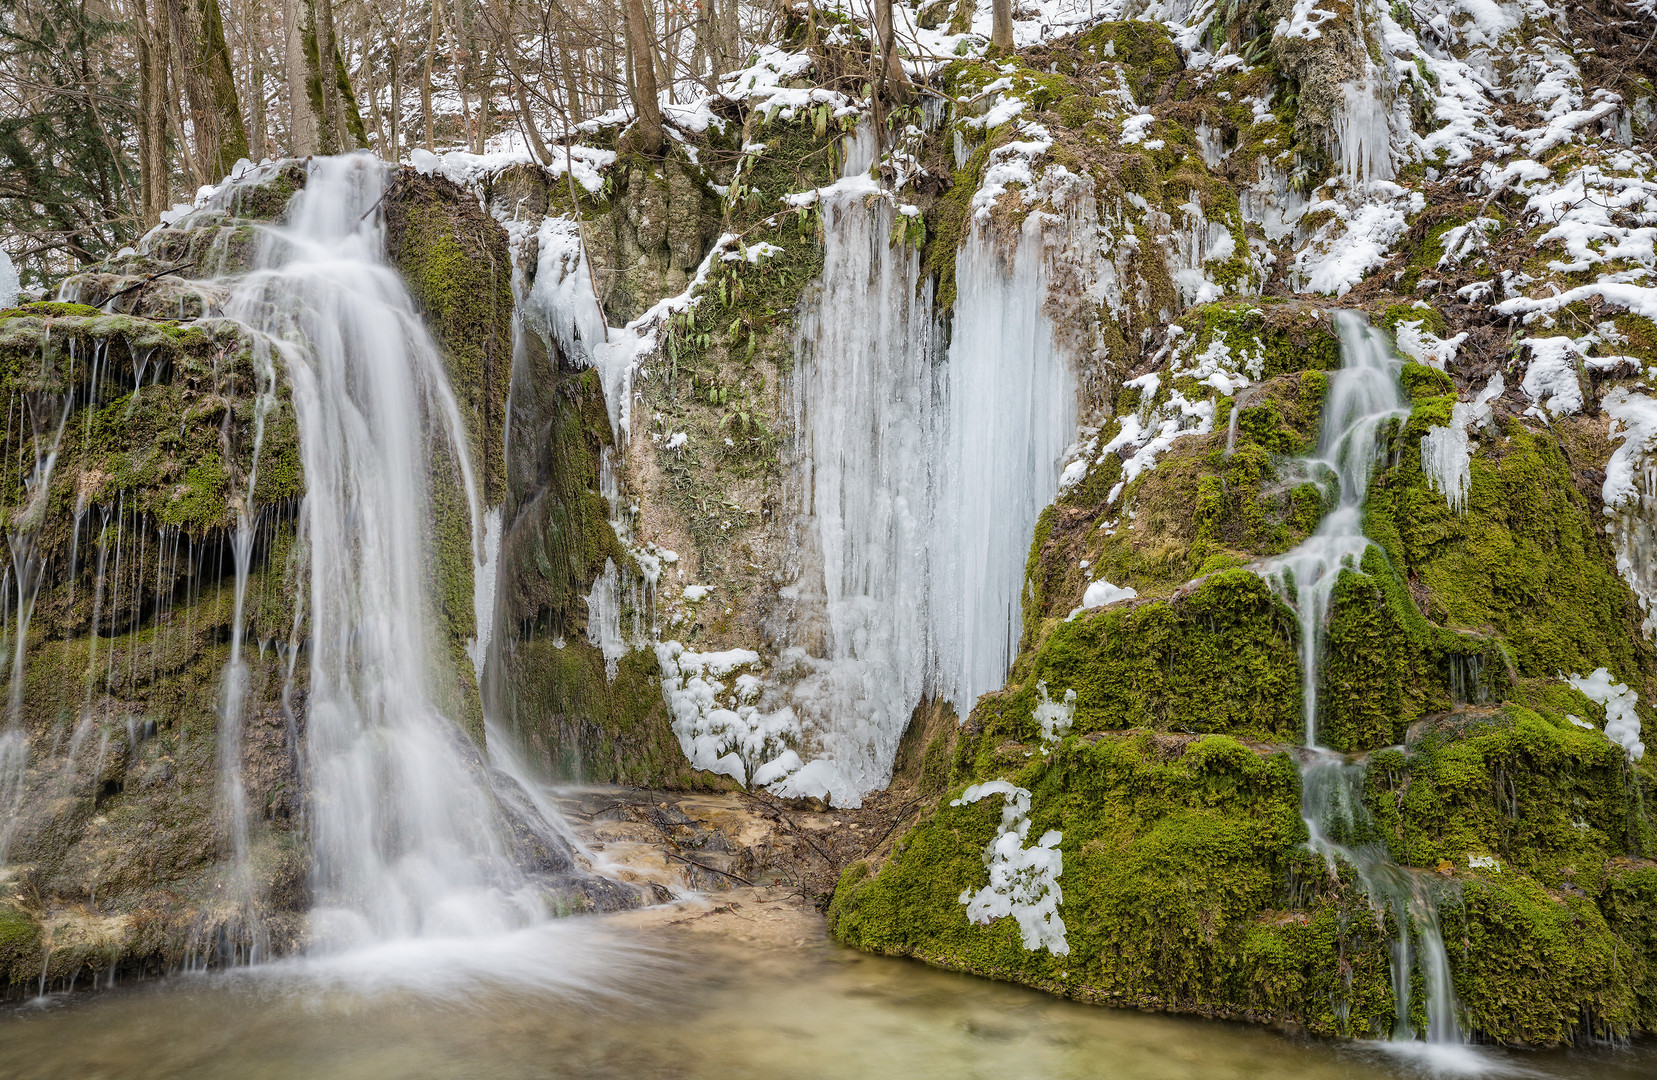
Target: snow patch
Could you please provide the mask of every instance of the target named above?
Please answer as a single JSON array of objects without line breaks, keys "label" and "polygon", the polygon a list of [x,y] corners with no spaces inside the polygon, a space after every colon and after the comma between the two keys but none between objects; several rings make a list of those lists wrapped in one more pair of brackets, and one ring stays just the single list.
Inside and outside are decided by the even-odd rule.
[{"label": "snow patch", "polygon": [[1585,677],[1573,673],[1562,678],[1589,699],[1603,706],[1606,714],[1604,733],[1610,740],[1623,747],[1632,761],[1642,759],[1645,748],[1640,740],[1641,722],[1636,710],[1638,694],[1626,685],[1613,681],[1607,668],[1601,667]]},{"label": "snow patch", "polygon": [[1061,831],[1049,829],[1032,847],[1023,845],[1030,826],[1031,793],[1002,779],[968,787],[950,806],[969,805],[989,796],[1000,795],[1006,799],[997,833],[984,852],[984,862],[989,874],[989,884],[980,890],[963,890],[957,901],[966,906],[968,921],[985,926],[998,917],[1013,916],[1019,925],[1023,945],[1029,952],[1044,948],[1056,956],[1069,954],[1065,924],[1057,910],[1063,896],[1058,880],[1062,873]]}]

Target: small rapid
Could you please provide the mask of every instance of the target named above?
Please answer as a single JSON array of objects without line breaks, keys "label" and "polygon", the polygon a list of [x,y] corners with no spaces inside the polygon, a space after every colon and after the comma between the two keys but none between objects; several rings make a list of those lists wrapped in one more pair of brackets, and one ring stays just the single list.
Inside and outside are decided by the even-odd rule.
[{"label": "small rapid", "polygon": [[1319,684],[1333,594],[1342,570],[1356,569],[1371,542],[1363,533],[1363,511],[1371,475],[1391,423],[1408,415],[1409,407],[1398,381],[1400,365],[1387,338],[1355,311],[1340,311],[1335,316],[1343,367],[1332,373],[1317,448],[1303,463],[1306,474],[1339,486],[1335,503],[1309,538],[1268,565],[1265,576],[1296,612],[1300,635],[1305,752],[1301,759],[1302,809],[1311,848],[1324,860],[1331,878],[1337,878],[1339,862],[1351,865],[1378,916],[1390,915],[1395,925],[1391,962],[1396,1011],[1391,1038],[1408,1041],[1419,1034],[1411,1012],[1415,970],[1420,967],[1425,988],[1426,1042],[1453,1046],[1464,1041],[1456,1017],[1456,999],[1434,900],[1416,872],[1396,864],[1383,844],[1367,838],[1374,831],[1362,799],[1367,767],[1324,745],[1319,739]]}]

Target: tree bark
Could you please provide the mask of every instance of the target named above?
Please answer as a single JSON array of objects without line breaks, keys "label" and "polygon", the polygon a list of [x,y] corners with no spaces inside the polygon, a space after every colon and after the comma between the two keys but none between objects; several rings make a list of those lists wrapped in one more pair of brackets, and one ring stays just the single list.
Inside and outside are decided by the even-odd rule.
[{"label": "tree bark", "polygon": [[314,65],[314,32],[312,25],[314,10],[312,0],[287,0],[285,21],[287,37],[286,60],[290,118],[290,150],[297,156],[306,157],[322,152],[321,133],[321,117],[315,95],[319,95]]},{"label": "tree bark", "polygon": [[146,227],[159,222],[160,214],[170,207],[170,179],[167,164],[167,109],[169,73],[167,40],[170,35],[165,0],[155,0],[153,18],[144,0],[138,0],[139,31],[138,36],[141,94],[140,111],[140,179],[142,210]]},{"label": "tree bark", "polygon": [[167,4],[178,53],[183,63],[183,82],[195,136],[198,173],[214,183],[228,175],[237,161],[250,154],[218,0],[159,0]]},{"label": "tree bark", "polygon": [[242,0],[242,30],[249,67],[249,74],[247,98],[250,127],[250,159],[261,160],[269,154],[269,135],[265,93],[266,59],[263,40],[259,26],[259,17],[264,11],[263,6],[256,6],[248,0]]},{"label": "tree bark", "polygon": [[624,0],[627,39],[632,60],[632,88],[638,124],[639,149],[651,157],[660,154],[663,144],[664,134],[659,102],[649,18],[643,0]]},{"label": "tree bark", "polygon": [[424,124],[424,145],[428,152],[434,151],[434,122],[432,110],[432,87],[433,69],[439,34],[439,10],[434,1],[431,11],[427,48],[421,86],[422,109]]},{"label": "tree bark", "polygon": [[995,55],[1003,55],[1014,51],[1015,46],[1013,37],[1011,0],[992,0],[992,18],[991,53]]},{"label": "tree bark", "polygon": [[[889,98],[893,101],[901,104],[909,98],[909,84],[896,49],[894,25],[892,11],[892,0],[875,0],[875,19],[881,57],[881,81]],[[1008,0],[994,0],[999,4]]]},{"label": "tree bark", "polygon": [[345,139],[345,122],[337,79],[330,77],[328,58],[334,57],[336,53],[332,0],[314,0],[313,12],[319,87],[318,111],[320,120],[322,152],[330,155],[355,148]]}]

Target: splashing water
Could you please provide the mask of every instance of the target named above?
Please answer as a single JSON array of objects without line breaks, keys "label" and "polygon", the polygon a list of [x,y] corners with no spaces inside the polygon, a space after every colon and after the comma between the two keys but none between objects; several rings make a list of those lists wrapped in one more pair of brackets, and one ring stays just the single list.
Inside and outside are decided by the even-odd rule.
[{"label": "splashing water", "polygon": [[532,928],[548,917],[541,893],[512,859],[503,809],[476,748],[435,702],[448,660],[424,629],[436,622],[425,586],[431,564],[428,460],[449,453],[457,463],[477,532],[481,519],[467,442],[439,352],[424,330],[401,278],[385,262],[378,206],[387,167],[364,154],[313,161],[307,183],[265,245],[260,268],[239,284],[234,309],[238,317],[277,341],[296,409],[307,490],[311,639],[306,740],[313,850],[313,952],[375,951],[408,938],[471,939]]},{"label": "splashing water", "polygon": [[1359,839],[1369,831],[1370,819],[1362,800],[1366,765],[1351,762],[1319,742],[1319,679],[1332,596],[1341,571],[1356,567],[1371,543],[1362,531],[1362,512],[1371,473],[1390,423],[1408,414],[1408,404],[1398,384],[1399,365],[1386,338],[1355,312],[1342,311],[1334,317],[1341,344],[1342,368],[1332,375],[1316,452],[1304,463],[1311,474],[1333,475],[1339,486],[1338,501],[1309,538],[1268,566],[1266,576],[1295,609],[1299,624],[1307,755],[1302,759],[1302,813],[1310,835],[1309,845],[1323,857],[1333,877],[1339,859],[1353,866],[1376,912],[1390,914],[1397,927],[1392,944],[1392,971],[1396,1009],[1392,1038],[1407,1041],[1415,1035],[1411,1011],[1412,975],[1419,962],[1425,980],[1427,1017],[1426,1040],[1439,1045],[1463,1042],[1456,1018],[1456,1000],[1433,898],[1417,874],[1394,863],[1383,844]]}]

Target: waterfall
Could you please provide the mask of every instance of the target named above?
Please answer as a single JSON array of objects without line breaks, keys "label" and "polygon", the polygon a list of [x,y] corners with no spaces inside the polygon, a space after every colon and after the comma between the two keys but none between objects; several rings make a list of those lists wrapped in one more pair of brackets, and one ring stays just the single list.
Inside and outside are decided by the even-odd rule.
[{"label": "waterfall", "polygon": [[811,754],[824,764],[794,776],[785,791],[832,796],[843,804],[887,782],[900,738],[935,666],[935,643],[930,634],[932,559],[928,544],[938,481],[940,400],[946,391],[936,372],[941,332],[932,312],[930,287],[919,284],[919,258],[913,247],[889,244],[895,214],[888,200],[869,197],[875,187],[856,183],[855,164],[848,167],[846,190],[823,198],[825,259],[820,293],[799,320],[799,362],[791,387],[792,420],[797,440],[802,599],[791,631],[794,642],[810,652],[811,673],[793,686],[793,703]]},{"label": "waterfall", "polygon": [[980,694],[1003,687],[1022,634],[1022,597],[1026,563],[1037,518],[1058,492],[1061,461],[1076,432],[1077,389],[1074,371],[1059,350],[1051,321],[1043,310],[1049,284],[1045,234],[1054,219],[1034,213],[1026,218],[1013,251],[1001,249],[990,225],[975,225],[957,257],[957,293],[948,358],[948,432],[942,459],[947,470],[932,542],[944,564],[935,576],[934,592],[942,599],[933,607],[940,666],[939,694],[952,700],[958,717],[965,720]]},{"label": "waterfall", "polygon": [[1332,375],[1316,451],[1305,462],[1308,473],[1334,477],[1339,486],[1338,502],[1308,539],[1267,566],[1266,576],[1294,607],[1299,625],[1306,753],[1302,759],[1302,810],[1312,849],[1323,857],[1333,877],[1338,859],[1352,865],[1377,912],[1391,913],[1398,929],[1392,945],[1392,971],[1396,1007],[1393,1040],[1409,1040],[1415,1035],[1411,1014],[1412,976],[1418,961],[1426,981],[1427,1042],[1438,1044],[1463,1041],[1455,1016],[1456,1001],[1433,898],[1415,873],[1394,863],[1383,844],[1355,839],[1369,831],[1370,818],[1362,800],[1366,765],[1350,762],[1318,741],[1319,676],[1333,591],[1343,569],[1355,568],[1371,541],[1362,532],[1362,512],[1371,473],[1389,424],[1410,411],[1398,383],[1398,364],[1387,339],[1356,312],[1342,311],[1335,316],[1343,367]]},{"label": "waterfall", "polygon": [[1036,519],[1058,491],[1061,460],[1076,431],[1076,379],[1044,310],[1048,278],[1048,230],[1064,227],[1053,215],[1031,214],[1010,246],[987,224],[975,224],[957,256],[957,298],[947,350],[916,250],[890,241],[898,212],[865,175],[871,158],[862,133],[848,145],[846,177],[823,195],[825,261],[820,291],[801,317],[797,346],[801,359],[791,389],[802,571],[791,637],[809,674],[794,684],[790,702],[814,761],[778,787],[783,794],[830,795],[843,805],[888,783],[899,740],[922,698],[947,699],[964,719],[980,694],[1003,685],[1020,637],[1023,572]]},{"label": "waterfall", "polygon": [[[31,423],[35,457],[25,484],[29,500],[6,534],[12,564],[9,578],[15,584],[17,601],[6,717],[0,732],[0,864],[4,864],[19,819],[25,791],[29,741],[23,726],[26,646],[29,628],[46,567],[37,543],[49,509],[51,480],[61,448],[64,430],[75,400],[72,389],[59,409],[58,401],[50,401],[51,412],[41,412],[44,395],[32,402],[26,394],[18,402],[18,421],[20,435],[25,422]],[[42,433],[51,430],[49,445],[42,447]],[[5,593],[0,590],[0,605],[4,605]],[[50,414],[58,413],[54,428]],[[9,403],[7,422],[12,423]]]},{"label": "waterfall", "polygon": [[313,938],[324,952],[412,937],[474,937],[524,927],[545,918],[544,902],[511,858],[505,824],[476,748],[435,702],[434,670],[443,671],[442,647],[425,630],[436,621],[425,586],[431,563],[428,458],[445,445],[458,461],[476,529],[482,525],[464,431],[439,355],[396,272],[385,263],[378,214],[386,167],[364,154],[313,161],[308,182],[290,206],[286,224],[270,231],[257,269],[239,282],[229,309],[278,342],[299,423],[308,532],[310,647],[306,738],[313,854]]}]

